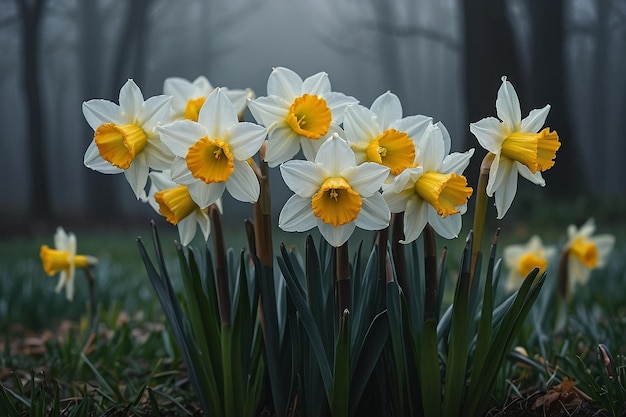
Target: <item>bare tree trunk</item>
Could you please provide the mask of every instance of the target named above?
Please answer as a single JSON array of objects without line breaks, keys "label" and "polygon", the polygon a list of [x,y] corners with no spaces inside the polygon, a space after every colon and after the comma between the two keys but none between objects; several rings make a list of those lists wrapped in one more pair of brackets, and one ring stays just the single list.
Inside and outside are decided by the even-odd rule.
[{"label": "bare tree trunk", "polygon": [[566,93],[566,78],[564,16],[563,6],[565,0],[531,0],[532,32],[532,63],[530,97],[529,103],[532,108],[539,108],[549,103],[552,107],[547,123],[552,128],[558,131],[561,141],[561,147],[557,154],[557,162],[553,168],[544,174],[550,191],[560,196],[571,196],[584,190],[588,189],[585,175],[579,175],[574,179],[572,173],[579,172],[582,165],[580,155],[573,137]]},{"label": "bare tree trunk", "polygon": [[[465,81],[467,109],[467,115],[471,123],[488,116],[495,116],[495,104],[496,94],[501,82],[501,78],[504,74],[514,85],[522,102],[524,102],[524,79],[521,73],[521,68],[514,39],[506,9],[506,3],[502,0],[466,0],[463,2],[465,26]],[[479,178],[479,166],[483,156],[479,155],[466,171],[467,178]],[[476,139],[471,134],[468,143],[476,143]]]},{"label": "bare tree trunk", "polygon": [[28,210],[33,220],[43,221],[48,220],[52,217],[51,208],[50,194],[47,182],[47,165],[45,141],[45,132],[43,128],[44,118],[40,81],[40,68],[39,61],[40,39],[43,11],[46,0],[15,0],[20,20],[22,24],[22,82],[26,96],[29,154],[30,186],[30,198]]}]

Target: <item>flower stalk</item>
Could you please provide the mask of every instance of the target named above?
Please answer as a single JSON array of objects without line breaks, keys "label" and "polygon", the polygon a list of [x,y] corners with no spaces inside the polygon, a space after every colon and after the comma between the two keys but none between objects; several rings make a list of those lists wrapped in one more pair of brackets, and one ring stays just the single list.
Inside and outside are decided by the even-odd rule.
[{"label": "flower stalk", "polygon": [[336,293],[337,309],[339,317],[339,321],[341,322],[346,310],[351,311],[350,302],[350,270],[348,250],[348,244],[347,242],[336,248],[335,247],[336,277]]},{"label": "flower stalk", "polygon": [[487,153],[481,164],[478,182],[477,186],[475,206],[473,226],[473,246],[470,270],[470,288],[476,266],[481,248],[489,197],[487,194],[487,187],[491,166],[496,155],[492,153]]},{"label": "flower stalk", "polygon": [[404,215],[403,211],[398,213],[392,213],[391,220],[392,242],[391,247],[396,274],[397,281],[406,298],[410,298],[406,264],[406,260],[404,248],[404,245],[400,242],[404,240]]},{"label": "flower stalk", "polygon": [[271,215],[271,203],[269,173],[269,167],[265,160],[266,142],[264,142],[259,151],[259,165],[255,170],[260,186],[260,191],[259,198],[254,205],[255,249],[262,266],[268,268],[272,268],[273,264],[272,234]]},{"label": "flower stalk", "polygon": [[222,325],[230,325],[231,321],[231,305],[228,287],[228,275],[226,253],[220,212],[216,205],[209,206],[209,216],[211,221],[215,255],[216,261],[216,277],[217,295],[219,312]]}]

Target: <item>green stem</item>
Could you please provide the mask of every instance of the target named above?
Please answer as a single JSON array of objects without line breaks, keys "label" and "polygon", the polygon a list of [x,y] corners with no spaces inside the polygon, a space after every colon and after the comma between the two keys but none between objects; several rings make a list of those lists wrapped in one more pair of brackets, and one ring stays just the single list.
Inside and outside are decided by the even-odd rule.
[{"label": "green stem", "polygon": [[424,321],[431,319],[436,320],[438,316],[437,307],[437,288],[438,284],[437,261],[435,234],[431,225],[427,223],[423,231],[424,247],[425,276],[424,311]]},{"label": "green stem", "polygon": [[479,176],[476,193],[475,191],[476,198],[473,227],[473,246],[470,271],[470,289],[471,287],[471,283],[474,277],[474,273],[481,248],[488,202],[489,198],[486,191],[489,178],[490,168],[495,156],[493,153],[488,153],[484,158],[481,164]]},{"label": "green stem", "polygon": [[404,239],[404,229],[403,212],[392,214],[391,220],[392,238],[391,249],[398,283],[407,300],[410,297],[406,266],[406,260],[404,246],[400,241]]},{"label": "green stem", "polygon": [[268,164],[264,161],[266,145],[264,143],[259,152],[259,167],[255,170],[260,186],[260,191],[259,198],[254,205],[255,246],[257,254],[262,266],[272,269],[273,263],[272,234],[271,213],[271,198],[270,194],[269,169]]},{"label": "green stem", "polygon": [[350,311],[350,272],[348,250],[348,244],[347,242],[336,248],[336,297],[338,310],[339,320],[341,320],[346,310]]},{"label": "green stem", "polygon": [[209,206],[209,216],[211,221],[215,255],[216,261],[216,281],[218,305],[222,325],[229,325],[231,322],[231,305],[228,286],[228,278],[226,254],[221,218],[219,210],[216,205]]},{"label": "green stem", "polygon": [[557,291],[562,300],[566,300],[568,298],[570,289],[569,290],[568,275],[568,269],[569,247],[567,247],[562,250],[559,260],[559,264],[557,278]]}]

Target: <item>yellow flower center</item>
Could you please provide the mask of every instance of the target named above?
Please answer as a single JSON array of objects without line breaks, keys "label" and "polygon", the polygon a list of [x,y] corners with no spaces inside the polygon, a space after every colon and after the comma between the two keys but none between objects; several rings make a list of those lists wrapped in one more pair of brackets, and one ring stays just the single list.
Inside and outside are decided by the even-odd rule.
[{"label": "yellow flower center", "polygon": [[449,215],[459,213],[457,207],[466,204],[473,191],[471,187],[467,187],[467,181],[465,177],[455,174],[444,174],[436,172],[426,172],[416,182],[414,186],[415,192],[432,206],[437,211],[438,215],[444,218]]},{"label": "yellow flower center", "polygon": [[199,112],[202,106],[206,100],[206,97],[200,97],[198,98],[189,100],[184,111],[184,115],[185,119],[189,119],[198,122]]},{"label": "yellow flower center", "polygon": [[595,268],[598,264],[598,255],[597,246],[591,241],[580,235],[570,246],[570,254],[574,256],[581,261],[584,266],[589,269]]},{"label": "yellow flower center", "polygon": [[366,150],[368,161],[379,163],[390,168],[391,175],[398,175],[406,168],[412,166],[415,156],[415,147],[413,142],[405,132],[401,132],[394,129],[388,129],[371,141]]},{"label": "yellow flower center", "polygon": [[147,143],[147,134],[142,128],[136,125],[127,125],[121,126],[111,123],[107,123],[99,126],[95,132],[95,143],[102,158],[118,168],[124,169],[128,169],[136,155],[142,151]]},{"label": "yellow flower center", "polygon": [[228,144],[219,140],[212,140],[205,136],[199,140],[189,148],[186,157],[186,162],[189,169],[194,177],[200,179],[206,183],[212,183],[227,181],[234,169],[234,159]]},{"label": "yellow flower center", "polygon": [[333,225],[335,227],[347,224],[355,220],[359,213],[362,205],[362,199],[360,195],[352,189],[347,181],[342,178],[328,178],[324,182],[319,190],[312,198],[312,206],[314,215],[325,223]]},{"label": "yellow flower center", "polygon": [[548,263],[546,259],[533,253],[524,253],[520,258],[519,262],[517,266],[517,271],[521,277],[525,277],[535,268],[539,268],[539,272],[537,276],[539,276],[547,269]]},{"label": "yellow flower center", "polygon": [[90,261],[90,257],[83,255],[75,255],[72,260],[68,251],[53,249],[49,248],[47,245],[43,245],[40,249],[40,256],[43,266],[45,272],[50,276],[54,275],[56,272],[69,270],[73,264],[76,268],[86,268],[94,261]]},{"label": "yellow flower center", "polygon": [[537,133],[521,132],[515,132],[508,134],[502,144],[502,154],[507,157],[522,163],[528,167],[533,174],[539,171],[543,172],[552,167],[556,156],[556,152],[561,146],[557,132],[555,131],[550,132],[549,128],[546,128]]},{"label": "yellow flower center", "polygon": [[328,131],[332,118],[331,112],[324,99],[315,95],[304,94],[294,100],[290,107],[286,118],[286,122],[296,134],[311,139],[316,140],[325,135]]},{"label": "yellow flower center", "polygon": [[166,219],[170,223],[174,225],[194,212],[198,207],[189,194],[187,186],[183,185],[180,185],[175,187],[157,192],[154,196],[156,201],[159,205],[159,211]]}]

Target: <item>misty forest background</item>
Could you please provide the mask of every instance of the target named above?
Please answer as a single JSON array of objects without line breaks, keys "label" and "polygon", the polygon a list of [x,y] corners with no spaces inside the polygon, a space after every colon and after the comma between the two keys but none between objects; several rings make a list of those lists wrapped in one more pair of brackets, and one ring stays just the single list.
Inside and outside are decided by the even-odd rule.
[{"label": "misty forest background", "polygon": [[[156,216],[149,206],[137,203],[123,175],[108,176],[84,168],[83,155],[94,134],[82,117],[81,102],[97,97],[117,102],[120,87],[129,78],[135,79],[146,97],[162,93],[163,80],[171,75],[192,79],[204,74],[214,86],[254,89],[258,97],[266,94],[266,80],[273,66],[285,66],[306,77],[323,70],[329,74],[333,89],[355,97],[368,108],[376,97],[389,89],[400,97],[406,115],[423,113],[443,122],[451,132],[453,151],[478,148],[467,174],[469,183],[474,186],[484,152],[469,133],[468,124],[495,113],[495,99],[501,76],[506,74],[520,96],[523,115],[550,102],[552,106],[547,125],[558,131],[562,143],[554,169],[545,173],[546,189],[526,188],[526,181],[520,180],[520,194],[532,202],[557,198],[569,202],[623,199],[626,188],[626,134],[626,0],[264,0],[87,0],[0,0],[0,235],[32,233],[61,224],[101,227],[146,222]],[[277,171],[272,173],[273,204],[277,213],[289,194]],[[251,208],[226,196],[224,202],[230,216],[251,216]]]}]

